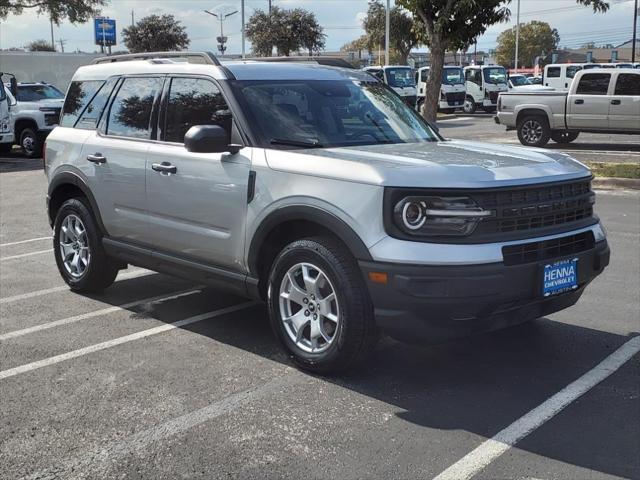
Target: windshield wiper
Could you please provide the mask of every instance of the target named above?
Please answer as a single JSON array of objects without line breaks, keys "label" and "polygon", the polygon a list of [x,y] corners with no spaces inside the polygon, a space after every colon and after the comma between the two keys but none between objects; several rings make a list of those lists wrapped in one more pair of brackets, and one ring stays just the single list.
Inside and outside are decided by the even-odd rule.
[{"label": "windshield wiper", "polygon": [[304,148],[320,148],[323,146],[316,140],[300,140],[277,138],[273,138],[269,141],[271,145],[279,145],[294,146]]}]

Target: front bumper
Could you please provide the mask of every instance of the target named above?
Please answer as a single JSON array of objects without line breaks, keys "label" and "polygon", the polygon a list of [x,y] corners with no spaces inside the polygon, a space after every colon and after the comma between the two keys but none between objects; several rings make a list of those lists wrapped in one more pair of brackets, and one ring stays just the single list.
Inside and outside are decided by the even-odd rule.
[{"label": "front bumper", "polygon": [[15,142],[14,135],[13,133],[0,133],[0,143],[8,143],[12,144]]},{"label": "front bumper", "polygon": [[[510,266],[500,263],[442,266],[410,265],[376,262],[359,262],[374,305],[376,322],[384,332],[397,339],[410,342],[435,343],[458,337],[494,330],[517,324],[553,313],[575,304],[582,294],[585,288],[609,263],[610,252],[607,242],[603,240],[595,244],[594,248],[571,256],[578,258],[578,289],[550,297],[543,297],[541,289],[543,266],[554,261],[552,259]],[[369,277],[369,272],[387,272],[388,278],[387,284],[373,283]]]}]

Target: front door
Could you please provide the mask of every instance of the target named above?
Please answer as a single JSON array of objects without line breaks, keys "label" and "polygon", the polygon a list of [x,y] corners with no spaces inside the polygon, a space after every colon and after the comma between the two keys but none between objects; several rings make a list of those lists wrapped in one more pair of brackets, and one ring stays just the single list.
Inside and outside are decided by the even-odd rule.
[{"label": "front door", "polygon": [[94,130],[82,147],[82,158],[87,160],[87,180],[99,206],[103,222],[110,236],[140,244],[148,244],[146,214],[145,166],[150,143],[153,106],[162,88],[163,79],[159,77],[129,77],[122,81],[109,110],[105,114],[98,131]]},{"label": "front door", "polygon": [[[217,85],[208,78],[174,77],[171,81],[166,99],[165,113],[161,117],[163,143],[154,144],[149,148],[146,175],[147,185],[147,201],[150,225],[149,231],[157,251],[236,271],[243,270],[245,222],[250,164],[250,148],[245,148],[236,154],[222,153],[192,153],[187,151],[183,145],[185,133],[194,125],[219,125],[230,132],[232,121],[231,113]],[[172,173],[162,169],[159,165],[176,167]]]},{"label": "front door", "polygon": [[569,128],[582,129],[605,130],[609,128],[608,115],[609,117],[610,98],[608,94],[611,73],[595,72],[584,74],[580,79],[576,89],[575,94],[568,96],[566,109],[567,115],[567,125]]},{"label": "front door", "polygon": [[636,74],[632,73],[620,73],[617,77],[614,93],[610,100],[609,121],[609,125],[611,130],[632,131],[640,131],[640,73]]}]

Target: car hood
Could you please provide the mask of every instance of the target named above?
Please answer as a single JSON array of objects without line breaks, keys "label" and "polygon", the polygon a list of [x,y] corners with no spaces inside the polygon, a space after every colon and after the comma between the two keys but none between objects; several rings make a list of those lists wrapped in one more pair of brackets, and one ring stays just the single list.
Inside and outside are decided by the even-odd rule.
[{"label": "car hood", "polygon": [[516,91],[553,91],[556,89],[555,88],[547,86],[539,85],[523,85],[519,86],[515,86],[511,87],[511,90]]},{"label": "car hood", "polygon": [[426,143],[417,143],[300,150],[266,150],[267,162],[272,169],[294,173],[311,175],[341,180],[387,186],[437,188],[477,188],[527,184],[557,181],[589,176],[590,172],[587,167],[565,154],[546,150],[457,140]]},{"label": "car hood", "polygon": [[49,99],[35,102],[18,102],[15,109],[19,111],[36,110],[43,108],[62,108],[64,103],[64,99]]}]

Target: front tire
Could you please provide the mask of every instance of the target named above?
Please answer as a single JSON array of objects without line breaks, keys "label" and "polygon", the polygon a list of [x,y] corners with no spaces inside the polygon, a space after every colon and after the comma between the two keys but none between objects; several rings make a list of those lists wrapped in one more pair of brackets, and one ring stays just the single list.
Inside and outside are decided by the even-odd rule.
[{"label": "front tire", "polygon": [[296,241],[286,246],[274,261],[269,280],[269,309],[271,325],[276,335],[296,365],[305,370],[323,374],[336,373],[353,367],[363,360],[375,344],[376,332],[372,305],[356,261],[342,245],[328,237],[316,237]]},{"label": "front tire", "polygon": [[578,138],[580,132],[559,131],[555,131],[551,133],[551,139],[555,142],[561,144],[567,144],[572,142]]},{"label": "front tire", "polygon": [[477,106],[476,105],[475,101],[472,97],[468,96],[467,96],[464,103],[463,107],[463,111],[468,114],[474,114],[476,111]]},{"label": "front tire", "polygon": [[518,138],[522,145],[532,147],[542,147],[546,145],[550,139],[551,133],[547,118],[537,115],[530,115],[518,120],[517,129]]},{"label": "front tire", "polygon": [[20,144],[23,153],[26,157],[31,158],[36,158],[41,156],[42,152],[42,144],[39,139],[34,129],[30,128],[26,128],[21,131],[20,137]]},{"label": "front tire", "polygon": [[54,225],[54,238],[53,243],[55,259],[61,276],[72,290],[83,292],[95,292],[103,290],[113,283],[118,273],[119,268],[117,263],[106,255],[102,245],[100,232],[88,206],[82,198],[73,198],[64,202],[57,213]]}]

